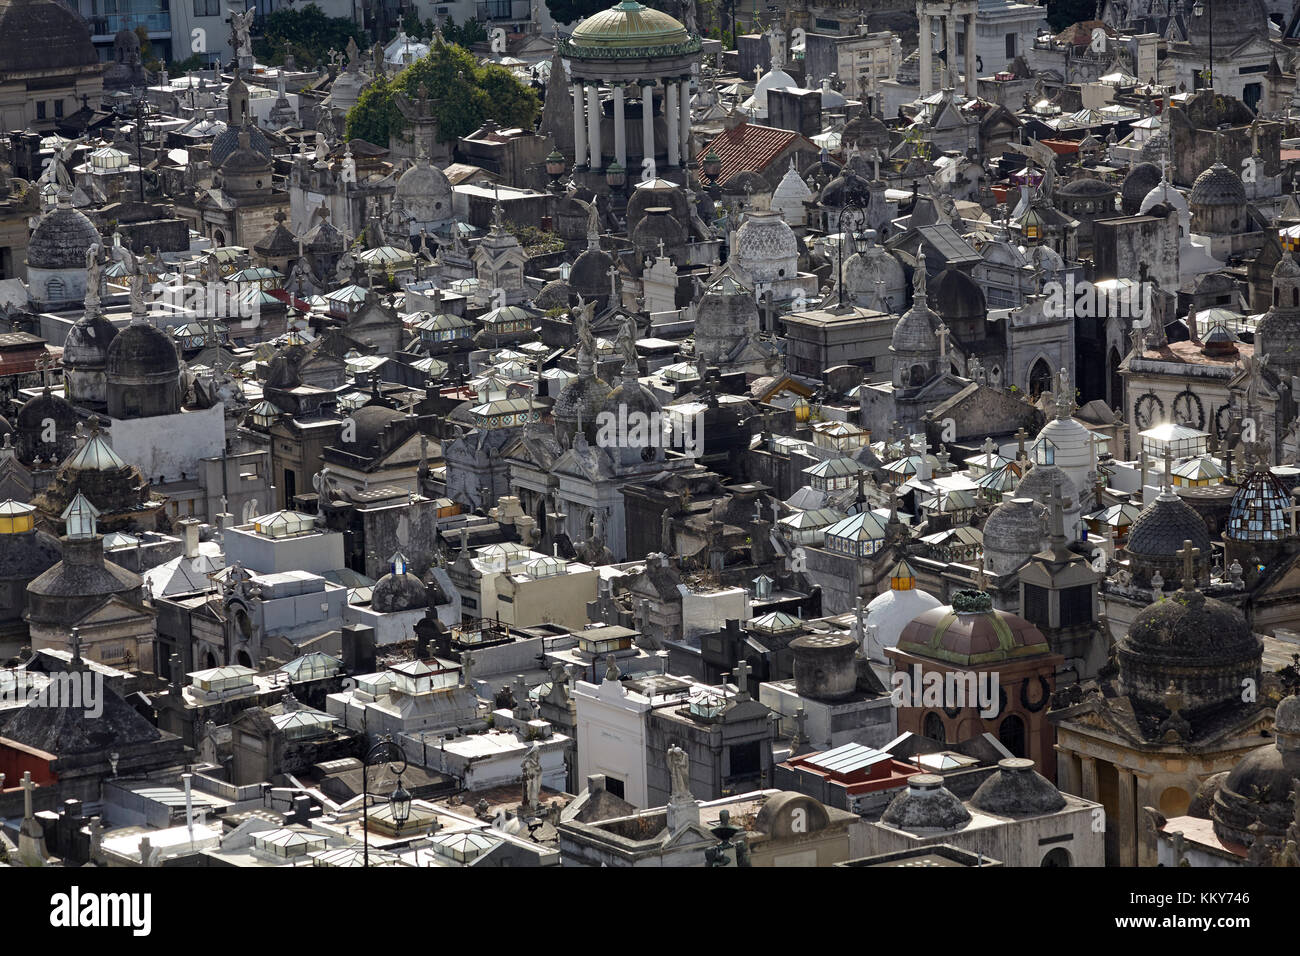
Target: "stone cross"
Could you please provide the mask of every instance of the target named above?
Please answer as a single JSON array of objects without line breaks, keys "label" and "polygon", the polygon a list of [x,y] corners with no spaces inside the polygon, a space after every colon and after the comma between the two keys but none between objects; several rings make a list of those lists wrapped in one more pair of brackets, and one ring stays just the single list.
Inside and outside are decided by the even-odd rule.
[{"label": "stone cross", "polygon": [[986,455],[991,456],[997,451],[996,446],[991,437],[986,436],[986,439],[981,450]]},{"label": "stone cross", "polygon": [[464,677],[466,687],[472,687],[472,669],[475,662],[474,655],[470,652],[466,651],[461,658],[462,670]]},{"label": "stone cross", "polygon": [[1025,442],[1027,435],[1024,428],[1020,427],[1016,433],[1018,444],[1017,461],[1025,459]]},{"label": "stone cross", "polygon": [[1183,548],[1175,553],[1183,559],[1183,579],[1182,590],[1187,591],[1193,590],[1195,585],[1194,577],[1195,573],[1193,561],[1201,555],[1201,549],[1194,547],[1191,539],[1185,539]]},{"label": "stone cross", "polygon": [[799,707],[794,714],[794,718],[796,726],[795,736],[792,739],[792,748],[798,744],[806,741],[806,731],[807,713],[803,707]]},{"label": "stone cross", "polygon": [[747,679],[751,669],[746,660],[741,660],[735,667],[734,674],[739,694],[743,696],[748,694],[747,685]]},{"label": "stone cross", "polygon": [[939,358],[941,363],[946,359],[947,353],[947,342],[949,334],[949,330],[945,324],[941,322],[936,332],[939,345]]},{"label": "stone cross", "polygon": [[1300,505],[1293,497],[1291,506],[1283,509],[1283,513],[1290,515],[1291,535],[1297,536],[1297,513],[1300,513]]}]

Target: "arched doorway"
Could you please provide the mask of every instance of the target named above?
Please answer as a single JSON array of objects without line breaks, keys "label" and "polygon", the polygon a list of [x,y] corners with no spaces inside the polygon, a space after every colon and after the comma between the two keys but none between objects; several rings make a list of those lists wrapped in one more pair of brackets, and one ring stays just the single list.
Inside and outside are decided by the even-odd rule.
[{"label": "arched doorway", "polygon": [[236,659],[238,664],[245,667],[252,668],[253,664],[251,657],[246,650],[241,649],[237,654]]},{"label": "arched doorway", "polygon": [[1025,725],[1023,719],[1016,715],[1009,715],[1001,722],[998,732],[999,740],[1014,757],[1022,758],[1026,756],[1026,738]]},{"label": "arched doorway", "polygon": [[922,732],[925,737],[947,744],[947,732],[942,717],[936,712],[931,711],[925,715]]},{"label": "arched doorway", "polygon": [[1067,868],[1072,866],[1072,858],[1068,850],[1063,847],[1055,847],[1044,856],[1040,865],[1042,868],[1055,867],[1065,867]]},{"label": "arched doorway", "polygon": [[219,248],[226,246],[226,239],[224,231],[221,229],[215,229],[213,232],[212,237],[214,245]]},{"label": "arched doorway", "polygon": [[208,650],[205,654],[204,659],[205,669],[215,669],[218,665],[216,658],[212,651]]},{"label": "arched doorway", "polygon": [[1050,391],[1053,386],[1053,373],[1051,368],[1045,360],[1041,358],[1034,363],[1031,369],[1028,382],[1030,398],[1035,400],[1045,391]]}]

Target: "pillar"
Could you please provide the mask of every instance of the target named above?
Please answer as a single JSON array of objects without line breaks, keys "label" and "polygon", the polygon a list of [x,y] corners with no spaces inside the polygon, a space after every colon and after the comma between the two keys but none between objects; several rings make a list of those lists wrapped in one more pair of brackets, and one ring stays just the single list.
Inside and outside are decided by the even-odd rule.
[{"label": "pillar", "polygon": [[923,97],[933,92],[931,79],[932,73],[931,18],[927,13],[919,12],[919,30],[920,72],[920,95]]},{"label": "pillar", "polygon": [[678,86],[669,80],[666,84],[666,101],[665,115],[668,139],[668,148],[667,163],[669,167],[678,165],[679,148],[680,122],[678,115]]},{"label": "pillar", "polygon": [[590,166],[593,171],[598,171],[602,169],[600,90],[598,84],[589,84],[587,88],[587,102],[588,136],[591,157]]},{"label": "pillar", "polygon": [[573,82],[573,111],[575,142],[575,152],[574,163],[575,167],[583,165],[587,162],[587,131],[584,98],[584,88],[581,82]]},{"label": "pillar", "polygon": [[653,116],[654,116],[653,84],[647,83],[642,88],[642,120],[643,130],[642,134],[644,157],[654,161],[655,153]]},{"label": "pillar", "polygon": [[1137,867],[1137,844],[1135,786],[1134,772],[1117,766],[1118,778],[1117,823],[1118,829],[1118,865],[1132,867]]},{"label": "pillar", "polygon": [[1080,795],[1086,799],[1098,803],[1098,782],[1096,758],[1081,754],[1079,758],[1081,763],[1081,771],[1082,783]]},{"label": "pillar", "polygon": [[690,79],[688,77],[681,80],[679,86],[680,142],[680,159],[683,169],[690,164],[690,134],[691,122],[690,99]]},{"label": "pillar", "polygon": [[978,82],[976,28],[977,14],[972,13],[966,16],[965,37],[966,35],[965,63],[966,93],[969,98],[975,98],[978,93]]},{"label": "pillar", "polygon": [[945,50],[947,54],[947,68],[948,74],[945,85],[956,89],[958,68],[957,57],[957,40],[956,15],[950,9],[944,18],[945,30]]},{"label": "pillar", "polygon": [[615,156],[617,162],[626,169],[627,163],[625,117],[625,92],[623,83],[616,83],[613,88]]}]

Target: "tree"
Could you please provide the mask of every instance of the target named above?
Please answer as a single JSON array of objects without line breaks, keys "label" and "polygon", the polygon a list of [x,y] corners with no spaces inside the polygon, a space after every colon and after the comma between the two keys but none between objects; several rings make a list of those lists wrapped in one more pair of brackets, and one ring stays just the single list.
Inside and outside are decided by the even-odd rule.
[{"label": "tree", "polygon": [[463,25],[458,27],[453,18],[448,16],[442,31],[445,41],[468,48],[477,43],[486,41],[489,37],[486,29],[479,21],[472,19],[467,19]]},{"label": "tree", "polygon": [[443,142],[452,142],[477,128],[490,117],[506,126],[532,128],[541,107],[537,94],[504,68],[493,65],[481,67],[473,55],[461,46],[435,42],[431,52],[407,67],[391,80],[378,78],[365,91],[347,117],[347,135],[387,147],[391,136],[404,128],[405,120],[394,101],[394,94],[400,91],[412,99],[425,95],[438,125],[439,137]]},{"label": "tree", "polygon": [[327,16],[314,2],[299,9],[283,7],[267,15],[262,22],[262,35],[253,41],[254,53],[259,61],[275,65],[283,64],[286,53],[292,53],[299,66],[314,66],[326,59],[331,51],[346,49],[349,39],[356,41],[358,47],[364,47],[367,42],[357,24],[350,18]]}]

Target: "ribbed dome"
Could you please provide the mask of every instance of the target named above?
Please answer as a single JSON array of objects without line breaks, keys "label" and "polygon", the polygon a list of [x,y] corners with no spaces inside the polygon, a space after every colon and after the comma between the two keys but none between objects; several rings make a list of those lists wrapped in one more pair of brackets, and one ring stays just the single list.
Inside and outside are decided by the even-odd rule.
[{"label": "ribbed dome", "polygon": [[215,168],[222,168],[227,158],[239,148],[239,136],[241,129],[246,129],[249,135],[249,144],[251,148],[262,154],[268,163],[272,158],[272,148],[265,136],[256,126],[251,125],[246,127],[229,126],[213,140],[210,152],[210,163]]},{"label": "ribbed dome", "polygon": [[[792,269],[798,258],[798,242],[792,229],[777,212],[766,211],[749,213],[736,233],[736,247],[734,255],[738,262],[756,280],[771,281],[780,278],[793,278]],[[787,270],[785,275],[778,274],[781,269]]]},{"label": "ribbed dome", "polygon": [[422,157],[419,161],[400,176],[396,184],[395,195],[403,200],[406,213],[421,222],[450,218],[452,214],[452,187],[443,172]]},{"label": "ribbed dome", "polygon": [[[1266,840],[1281,841],[1294,818],[1295,810],[1290,794],[1296,778],[1300,778],[1300,743],[1297,739],[1298,728],[1291,715],[1300,709],[1300,700],[1291,695],[1279,704],[1275,717],[1276,741],[1262,745],[1242,759],[1221,781],[1215,790],[1210,812],[1216,836],[1225,842],[1249,847],[1257,836]],[[1262,831],[1251,832],[1251,827],[1257,824]]]},{"label": "ribbed dome", "polygon": [[1133,167],[1125,178],[1121,192],[1121,201],[1124,214],[1130,216],[1137,215],[1143,199],[1159,184],[1162,178],[1160,169],[1154,162],[1143,162]]},{"label": "ribbed dome", "polygon": [[1059,485],[1062,498],[1067,499],[1074,503],[1072,507],[1078,507],[1078,489],[1069,475],[1059,467],[1053,464],[1039,464],[1030,470],[1016,485],[1015,493],[1017,498],[1029,498],[1045,506],[1053,500],[1054,489]]},{"label": "ribbed dome", "polygon": [[179,358],[175,345],[166,334],[149,324],[141,322],[132,324],[120,331],[110,344],[107,355],[106,372],[109,378],[138,378],[146,376],[173,376],[179,374]]},{"label": "ribbed dome", "polygon": [[555,279],[546,283],[534,298],[533,304],[536,309],[545,312],[558,308],[567,308],[570,303],[570,286],[564,279]]},{"label": "ribbed dome", "polygon": [[915,298],[912,307],[900,317],[893,330],[891,337],[891,348],[895,353],[937,354],[939,347],[937,332],[939,317],[926,303],[922,287],[922,295]]},{"label": "ribbed dome", "polygon": [[1001,503],[994,507],[986,520],[983,530],[983,549],[989,572],[995,575],[1012,573],[1034,554],[1042,549],[1046,536],[1039,508],[1031,498],[1019,497]]},{"label": "ribbed dome", "polygon": [[588,17],[572,33],[569,46],[578,56],[588,51],[605,51],[627,49],[644,49],[675,46],[688,43],[692,38],[683,24],[667,14],[630,0],[626,0],[613,7]]},{"label": "ribbed dome", "polygon": [[1213,30],[1213,47],[1216,58],[1225,57],[1237,45],[1252,36],[1268,37],[1268,21],[1265,5],[1259,0],[1210,0],[1214,7],[1208,14],[1200,16],[1191,15],[1186,18],[1189,42],[1206,51],[1210,49],[1210,35]]},{"label": "ribbed dome", "polygon": [[1201,173],[1194,182],[1189,199],[1190,204],[1194,206],[1212,206],[1245,205],[1247,199],[1243,183],[1236,173],[1220,162],[1216,162],[1213,166]]},{"label": "ribbed dome", "polygon": [[1225,538],[1235,541],[1281,541],[1287,537],[1289,525],[1286,509],[1291,506],[1290,491],[1283,482],[1269,471],[1257,470],[1249,475],[1232,498],[1224,533]]},{"label": "ribbed dome", "polygon": [[27,262],[30,267],[53,270],[85,268],[87,251],[95,244],[102,241],[98,230],[87,216],[71,206],[65,197],[61,197],[57,207],[41,219],[31,236],[27,250]]},{"label": "ribbed dome", "polygon": [[1210,554],[1211,540],[1208,528],[1199,514],[1174,493],[1168,492],[1160,495],[1137,516],[1130,528],[1124,548],[1131,555],[1139,557],[1174,558],[1186,540],[1192,540],[1194,547],[1202,549],[1202,558]]},{"label": "ribbed dome", "polygon": [[1051,653],[1044,635],[1030,622],[1014,614],[993,608],[990,596],[985,592],[961,590],[953,593],[951,606],[944,606],[923,613],[904,628],[897,645],[900,650],[918,657],[964,667],[1002,662]]},{"label": "ribbed dome", "polygon": [[73,10],[56,0],[8,0],[0,5],[0,37],[4,38],[0,50],[0,74],[44,73],[80,67],[98,67],[100,59],[92,43],[87,22]]}]

